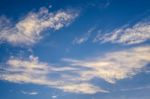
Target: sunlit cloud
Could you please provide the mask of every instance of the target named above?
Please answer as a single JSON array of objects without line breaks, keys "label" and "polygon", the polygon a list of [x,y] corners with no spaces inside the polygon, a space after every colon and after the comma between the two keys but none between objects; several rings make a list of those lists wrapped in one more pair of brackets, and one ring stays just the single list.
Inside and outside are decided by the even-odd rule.
[{"label": "sunlit cloud", "polygon": [[108,93],[109,91],[110,90],[106,90],[99,85],[95,85],[95,84],[91,82],[95,78],[106,81],[107,83],[114,84],[118,81],[124,79],[130,78],[138,74],[145,71],[143,71],[150,62],[150,46],[139,46],[141,47],[137,47],[111,52],[106,53],[102,55],[93,57],[89,57],[85,59],[80,59],[80,60],[68,58],[63,58],[62,61],[66,63],[65,64],[64,66],[57,64],[57,66],[55,65],[51,65],[45,62],[41,62],[38,57],[33,56],[33,55],[29,56],[29,58],[25,59],[12,57],[5,62],[7,63],[2,65],[5,65],[0,70],[1,75],[0,78],[1,80],[5,80],[10,82],[19,83],[29,83],[48,86],[48,87],[63,90],[64,92],[79,93],[90,94],[94,94],[99,92]]},{"label": "sunlit cloud", "polygon": [[91,80],[96,77],[99,78],[103,79],[108,82],[110,83],[114,83],[119,80],[127,78],[130,78],[135,75],[139,73],[142,69],[150,63],[150,47],[148,46],[144,46],[140,47],[137,47],[121,51],[112,52],[104,54],[104,56],[97,57],[91,58],[84,60],[65,59],[62,60],[70,62],[70,65],[75,66],[80,66],[84,67],[89,68],[88,70],[78,71],[83,81],[84,80]]},{"label": "sunlit cloud", "polygon": [[[0,69],[1,76],[0,77],[1,80],[5,80],[10,82],[19,83],[29,83],[41,85],[45,85],[52,88],[56,88],[62,90],[66,92],[77,93],[93,94],[99,92],[108,92],[88,82],[81,82],[81,80],[75,81],[75,79],[69,79],[69,77],[73,78],[76,77],[77,73],[74,72],[79,71],[79,68],[73,67],[56,67],[43,62],[40,62],[38,58],[31,55],[29,58],[30,59],[23,59],[15,58],[13,57],[8,60],[5,65],[6,65],[4,68]],[[80,76],[79,77],[80,79]]]},{"label": "sunlit cloud", "polygon": [[39,11],[35,12],[30,12],[15,24],[9,20],[9,19],[4,16],[0,18],[0,41],[8,42],[14,45],[22,44],[27,45],[31,45],[39,41],[43,36],[44,31],[48,29],[58,30],[62,28],[63,27],[68,26],[78,15],[77,11],[69,10],[60,10],[56,12],[50,12],[49,9],[45,8],[46,7],[41,7]]},{"label": "sunlit cloud", "polygon": [[94,94],[98,92],[107,93],[108,93],[108,91],[101,89],[97,86],[91,85],[93,84],[85,83],[80,83],[82,84],[77,84],[65,85],[59,88],[62,89],[66,92],[70,92],[79,93],[92,94]]},{"label": "sunlit cloud", "polygon": [[116,43],[127,45],[137,44],[142,43],[146,41],[150,40],[150,24],[149,19],[146,19],[146,20],[138,22],[134,25],[133,26],[129,25],[125,27],[118,28],[109,33],[98,35],[97,36],[94,40],[94,42],[98,42],[105,43],[107,42]]}]

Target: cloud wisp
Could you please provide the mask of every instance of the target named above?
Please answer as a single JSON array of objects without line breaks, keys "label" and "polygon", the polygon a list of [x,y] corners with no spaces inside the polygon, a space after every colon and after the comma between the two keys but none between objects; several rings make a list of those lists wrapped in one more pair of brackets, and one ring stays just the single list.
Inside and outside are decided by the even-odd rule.
[{"label": "cloud wisp", "polygon": [[81,37],[77,37],[73,40],[73,44],[78,44],[79,45],[85,43],[87,41],[88,41],[89,38],[91,34],[91,33],[97,28],[93,27],[91,28],[86,32],[88,33],[86,33],[82,36]]},{"label": "cloud wisp", "polygon": [[22,89],[21,93],[27,95],[38,95],[38,92],[36,91],[23,91]]},{"label": "cloud wisp", "polygon": [[150,40],[150,23],[148,19],[145,21],[141,21],[132,26],[123,27],[116,29],[109,33],[107,33],[103,35],[104,34],[100,35],[96,35],[98,36],[94,39],[94,43],[95,42],[101,41],[99,42],[104,43],[108,42],[121,44],[128,45],[139,44],[144,42]]},{"label": "cloud wisp", "polygon": [[31,55],[28,59],[24,59],[12,57],[9,59],[0,71],[0,79],[16,83],[29,83],[41,85],[45,85],[52,88],[56,88],[64,91],[65,92],[79,93],[90,94],[94,94],[98,92],[102,92],[106,93],[110,92],[104,88],[102,88],[103,86],[96,85],[91,81],[96,78],[99,79],[106,81],[107,83],[114,84],[119,80],[130,78],[139,73],[143,71],[150,62],[150,46],[139,46],[141,47],[137,47],[123,50],[119,51],[111,52],[107,53],[100,57],[96,56],[97,57],[90,57],[87,59],[75,60],[77,59],[64,58],[63,60],[66,64],[65,66],[59,65],[61,66],[55,66],[44,62],[40,62],[38,58]]},{"label": "cloud wisp", "polygon": [[99,78],[103,79],[108,82],[110,83],[114,83],[119,80],[132,77],[140,72],[141,72],[142,68],[143,68],[150,63],[150,47],[148,46],[144,46],[142,47],[138,47],[125,50],[121,51],[113,52],[105,54],[103,57],[100,57],[90,58],[86,60],[80,60],[68,59],[64,59],[65,61],[70,62],[70,65],[75,66],[80,66],[90,68],[90,70],[80,71],[78,72],[83,80],[91,80],[96,77]]},{"label": "cloud wisp", "polygon": [[16,83],[29,83],[41,85],[45,85],[49,87],[60,89],[66,92],[81,93],[89,94],[93,94],[97,92],[106,92],[106,91],[88,82],[82,82],[79,80],[75,81],[74,79],[70,79],[70,77],[73,78],[77,76],[78,74],[74,72],[79,71],[79,68],[73,67],[57,67],[46,64],[48,63],[40,62],[38,58],[31,55],[28,59],[11,58],[7,61],[5,65],[6,65],[5,68],[1,69],[0,72],[1,74],[0,79]]},{"label": "cloud wisp", "polygon": [[71,10],[60,10],[56,12],[50,12],[49,9],[45,8],[46,7],[41,7],[39,11],[35,12],[30,12],[21,20],[20,20],[15,24],[12,23],[8,18],[4,17],[4,16],[0,18],[0,41],[5,41],[10,43],[14,45],[18,45],[22,44],[27,45],[31,45],[39,41],[43,36],[42,37],[43,31],[45,31],[47,29],[51,29],[58,30],[63,27],[68,26],[78,15],[79,14],[75,11]]}]

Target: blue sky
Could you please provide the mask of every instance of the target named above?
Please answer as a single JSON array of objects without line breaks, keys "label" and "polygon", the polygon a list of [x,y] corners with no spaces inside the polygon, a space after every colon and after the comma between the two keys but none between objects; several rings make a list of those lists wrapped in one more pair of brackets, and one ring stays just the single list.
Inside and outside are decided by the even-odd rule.
[{"label": "blue sky", "polygon": [[116,99],[116,97],[119,99],[149,99],[150,97],[149,90],[150,92],[150,16],[150,0],[43,0],[45,1],[39,0],[1,0],[0,5],[0,99],[75,99]]}]

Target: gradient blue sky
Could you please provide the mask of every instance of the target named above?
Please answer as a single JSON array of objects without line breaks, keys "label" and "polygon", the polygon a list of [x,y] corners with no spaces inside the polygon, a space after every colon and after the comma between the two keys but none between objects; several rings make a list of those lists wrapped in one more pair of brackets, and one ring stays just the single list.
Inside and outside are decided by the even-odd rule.
[{"label": "gradient blue sky", "polygon": [[150,0],[27,0],[1,0],[0,3],[0,99],[150,99],[150,54]]}]

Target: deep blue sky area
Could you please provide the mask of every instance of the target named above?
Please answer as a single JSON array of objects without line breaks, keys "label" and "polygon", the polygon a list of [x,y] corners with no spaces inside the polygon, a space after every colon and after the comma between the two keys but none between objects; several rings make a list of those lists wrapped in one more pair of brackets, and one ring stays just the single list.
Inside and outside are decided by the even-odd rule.
[{"label": "deep blue sky area", "polygon": [[0,0],[0,99],[150,99],[149,90],[150,92],[150,0]]}]

